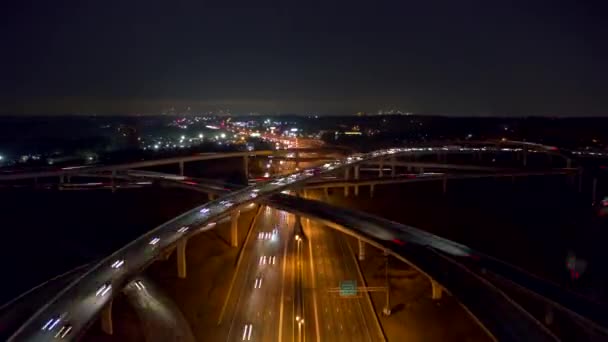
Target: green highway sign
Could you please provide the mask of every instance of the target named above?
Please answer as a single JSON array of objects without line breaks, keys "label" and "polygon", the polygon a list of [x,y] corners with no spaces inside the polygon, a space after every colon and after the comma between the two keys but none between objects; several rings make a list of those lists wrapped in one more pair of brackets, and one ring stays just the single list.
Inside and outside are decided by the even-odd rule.
[{"label": "green highway sign", "polygon": [[356,280],[346,280],[340,282],[340,296],[355,296],[357,293],[357,284]]}]

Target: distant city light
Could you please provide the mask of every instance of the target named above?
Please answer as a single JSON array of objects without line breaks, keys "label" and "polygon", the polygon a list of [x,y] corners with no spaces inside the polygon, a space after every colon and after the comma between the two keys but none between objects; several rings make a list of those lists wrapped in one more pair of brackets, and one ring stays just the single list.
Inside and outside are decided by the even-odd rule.
[{"label": "distant city light", "polygon": [[225,135],[227,134],[223,133],[219,136],[223,139],[227,136]]},{"label": "distant city light", "polygon": [[290,131],[293,132],[297,132],[298,130],[298,128],[291,128]]},{"label": "distant city light", "polygon": [[0,156],[0,160],[1,162],[4,158],[1,154]]},{"label": "distant city light", "polygon": [[198,136],[199,138],[200,139],[201,139],[205,136],[201,133],[200,132]]}]

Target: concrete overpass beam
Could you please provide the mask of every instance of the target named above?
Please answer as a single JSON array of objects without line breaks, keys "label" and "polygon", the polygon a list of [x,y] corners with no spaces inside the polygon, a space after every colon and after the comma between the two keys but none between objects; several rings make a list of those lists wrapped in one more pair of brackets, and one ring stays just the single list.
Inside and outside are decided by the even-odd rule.
[{"label": "concrete overpass beam", "polygon": [[185,279],[186,277],[187,266],[186,261],[186,251],[187,239],[184,238],[179,241],[178,240],[176,252],[177,252],[177,268],[178,278]]},{"label": "concrete overpass beam", "polygon": [[432,298],[433,300],[437,300],[441,299],[442,295],[442,289],[440,285],[437,282],[432,279],[431,278],[432,294]]},{"label": "concrete overpass beam", "polygon": [[238,245],[238,221],[240,214],[240,210],[236,210],[232,212],[231,217],[231,246],[233,247],[237,247]]},{"label": "concrete overpass beam", "polygon": [[359,261],[361,261],[365,260],[365,244],[360,238],[358,241],[358,252],[359,250],[358,257]]},{"label": "concrete overpass beam", "polygon": [[113,334],[112,310],[112,305],[113,301],[111,300],[103,309],[101,313],[101,328],[103,332],[109,335]]}]

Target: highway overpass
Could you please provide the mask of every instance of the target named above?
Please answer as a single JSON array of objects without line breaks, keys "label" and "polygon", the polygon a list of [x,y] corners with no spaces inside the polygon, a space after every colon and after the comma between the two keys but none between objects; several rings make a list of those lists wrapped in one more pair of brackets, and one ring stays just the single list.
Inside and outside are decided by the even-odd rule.
[{"label": "highway overpass", "polygon": [[[403,155],[445,153],[467,153],[468,149],[447,147],[437,148],[433,147],[419,148],[397,148],[378,151],[325,164],[318,173],[307,170],[267,182],[261,183],[245,189],[233,192],[221,198],[194,209],[150,231],[94,266],[41,308],[12,336],[12,340],[46,340],[55,333],[55,329],[69,322],[72,333],[72,338],[77,336],[99,315],[105,316],[111,303],[113,296],[129,282],[132,277],[140,272],[169,248],[180,248],[189,236],[214,227],[209,223],[231,213],[236,208],[267,198],[289,188],[297,188],[322,175],[350,168],[373,160],[395,157]],[[415,235],[392,232],[388,230],[378,230],[374,233],[362,232],[361,237],[369,237],[368,243],[383,244],[389,243],[396,238],[426,246],[431,242],[432,247],[454,255],[468,255],[471,251],[464,246],[444,240],[428,241]],[[540,329],[539,336],[547,334]],[[504,335],[505,340],[510,340],[508,336]],[[132,167],[125,165],[125,170]]]}]

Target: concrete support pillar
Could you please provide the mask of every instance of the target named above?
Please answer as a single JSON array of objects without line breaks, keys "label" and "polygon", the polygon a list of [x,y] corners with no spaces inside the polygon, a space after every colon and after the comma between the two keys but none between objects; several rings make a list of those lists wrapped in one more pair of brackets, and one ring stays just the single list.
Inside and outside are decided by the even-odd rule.
[{"label": "concrete support pillar", "polygon": [[374,184],[371,184],[370,187],[370,198],[373,198],[374,194],[375,187]]},{"label": "concrete support pillar", "polygon": [[379,162],[379,172],[378,177],[382,178],[383,176],[384,160],[382,157]]},{"label": "concrete support pillar", "polygon": [[349,196],[349,186],[345,186],[344,189],[344,196],[347,197]]},{"label": "concrete support pillar", "polygon": [[360,238],[358,241],[358,251],[359,249],[358,257],[359,261],[361,261],[365,260],[365,244]]},{"label": "concrete support pillar", "polygon": [[63,174],[61,175],[60,176],[59,181],[61,185],[64,184],[65,180],[65,176]]},{"label": "concrete support pillar", "polygon": [[349,180],[350,176],[350,169],[348,166],[345,170],[344,180],[345,179],[347,181]]},{"label": "concrete support pillar", "polygon": [[248,160],[248,156],[244,156],[243,159],[243,167],[244,175],[246,180],[249,181],[249,169],[248,164],[249,166]]},{"label": "concrete support pillar", "polygon": [[442,186],[443,194],[446,194],[447,192],[447,184],[448,180],[447,175],[444,174],[442,181]]},{"label": "concrete support pillar", "polygon": [[432,298],[433,300],[437,300],[441,299],[442,295],[442,289],[440,285],[438,283],[431,279],[432,293]]},{"label": "concrete support pillar", "polygon": [[102,309],[101,316],[101,328],[103,332],[109,335],[113,335],[112,311],[112,305],[113,301],[112,300]]},{"label": "concrete support pillar", "polygon": [[182,279],[186,279],[186,251],[187,239],[183,239],[179,240],[177,244],[177,249],[176,249],[178,277]]},{"label": "concrete support pillar", "polygon": [[566,161],[566,168],[571,168],[572,164],[572,160],[569,158],[567,158]]},{"label": "concrete support pillar", "polygon": [[425,173],[424,168],[421,167],[419,170],[419,173],[424,173],[424,171]]},{"label": "concrete support pillar", "polygon": [[[355,180],[359,180],[359,167],[357,164],[354,168],[354,176]],[[359,192],[359,186],[355,184],[354,191],[355,196],[358,196]]]},{"label": "concrete support pillar", "polygon": [[511,182],[513,186],[515,183],[516,178],[515,175],[512,175],[511,178]]},{"label": "concrete support pillar", "polygon": [[179,171],[181,176],[184,176],[184,161],[180,161],[179,164]]},{"label": "concrete support pillar", "polygon": [[66,175],[68,185],[70,182],[71,184],[71,175]]},{"label": "concrete support pillar", "polygon": [[215,195],[212,193],[208,193],[208,200],[211,201],[215,199]]},{"label": "concrete support pillar", "polygon": [[236,210],[231,213],[231,246],[233,247],[237,247],[238,245],[238,219],[240,215],[240,210]]},{"label": "concrete support pillar", "polygon": [[580,168],[579,166],[578,173],[578,192],[580,193],[582,192],[583,174],[583,168]]},{"label": "concrete support pillar", "polygon": [[329,198],[329,191],[328,187],[324,187],[323,189],[324,191],[324,195],[326,200],[330,199]]},{"label": "concrete support pillar", "polygon": [[396,177],[396,159],[393,155],[390,160],[391,164],[391,176],[392,178]]},{"label": "concrete support pillar", "polygon": [[527,151],[528,150],[524,149],[522,151],[522,158],[523,166],[526,167],[527,165]]}]

